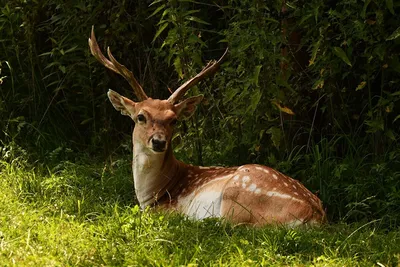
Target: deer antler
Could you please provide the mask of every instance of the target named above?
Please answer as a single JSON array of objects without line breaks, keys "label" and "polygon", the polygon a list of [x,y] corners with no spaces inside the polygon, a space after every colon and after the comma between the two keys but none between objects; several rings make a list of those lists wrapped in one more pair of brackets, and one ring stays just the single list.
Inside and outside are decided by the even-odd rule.
[{"label": "deer antler", "polygon": [[202,71],[192,78],[187,81],[176,90],[175,91],[168,99],[169,103],[175,104],[179,99],[183,97],[183,96],[188,90],[199,82],[206,77],[210,75],[213,75],[218,69],[221,63],[224,59],[228,51],[228,47],[224,53],[218,61],[212,60],[214,61],[211,61],[204,67]]},{"label": "deer antler", "polygon": [[132,72],[128,70],[125,66],[119,63],[112,55],[109,47],[107,48],[107,52],[110,60],[105,57],[102,53],[98,45],[94,32],[94,27],[92,25],[91,36],[88,40],[90,49],[93,56],[101,63],[106,67],[111,70],[119,74],[126,79],[134,91],[139,100],[142,101],[149,98],[148,97],[141,86],[137,81],[134,76]]}]

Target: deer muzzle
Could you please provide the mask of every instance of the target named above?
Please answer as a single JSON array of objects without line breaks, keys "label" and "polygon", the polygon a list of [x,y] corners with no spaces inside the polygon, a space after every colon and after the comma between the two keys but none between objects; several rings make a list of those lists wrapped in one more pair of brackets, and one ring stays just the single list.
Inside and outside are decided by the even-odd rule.
[{"label": "deer muzzle", "polygon": [[164,134],[157,133],[153,135],[150,141],[152,150],[156,152],[163,152],[165,151],[167,147],[167,143],[166,138]]}]

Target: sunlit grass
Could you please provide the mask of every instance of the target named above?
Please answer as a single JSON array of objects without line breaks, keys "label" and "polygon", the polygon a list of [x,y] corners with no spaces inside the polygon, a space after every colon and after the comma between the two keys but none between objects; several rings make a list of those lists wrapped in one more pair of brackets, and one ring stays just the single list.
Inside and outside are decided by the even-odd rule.
[{"label": "sunlit grass", "polygon": [[32,168],[20,161],[10,163],[2,162],[0,170],[0,262],[4,265],[29,266],[119,266],[123,265],[142,266],[216,265],[235,266],[370,266],[395,266],[399,265],[400,249],[400,230],[385,231],[378,221],[348,225],[343,223],[312,229],[291,229],[268,227],[260,229],[242,226],[233,226],[218,220],[193,221],[176,214],[163,213],[150,210],[142,211],[134,203],[128,161],[120,161],[118,166],[110,167],[83,163],[79,165],[66,162],[51,170],[42,167]]}]

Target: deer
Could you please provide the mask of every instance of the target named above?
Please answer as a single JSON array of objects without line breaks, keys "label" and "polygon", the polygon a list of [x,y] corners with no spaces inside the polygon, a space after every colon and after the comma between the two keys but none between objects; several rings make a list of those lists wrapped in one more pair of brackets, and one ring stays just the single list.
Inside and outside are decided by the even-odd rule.
[{"label": "deer", "polygon": [[211,217],[220,218],[236,225],[242,224],[258,226],[271,225],[282,225],[290,227],[320,225],[326,222],[326,216],[321,200],[298,181],[276,170],[266,166],[255,164],[250,164],[234,167],[212,167],[194,166],[175,159],[171,142],[175,125],[178,120],[187,119],[195,112],[197,105],[203,100],[203,95],[194,96],[183,99],[186,92],[206,77],[215,74],[227,54],[228,48],[218,61],[212,60],[196,75],[188,80],[175,90],[168,99],[153,99],[147,96],[145,92],[130,70],[116,60],[112,54],[108,46],[107,50],[108,58],[104,56],[98,44],[92,27],[91,34],[88,40],[91,53],[100,63],[110,70],[122,76],[130,85],[139,101],[137,102],[125,97],[110,89],[107,94],[112,106],[123,115],[130,117],[134,123],[134,129],[132,135],[133,151],[132,168],[135,194],[141,208],[156,207],[169,211],[178,212],[196,220],[200,220]]}]

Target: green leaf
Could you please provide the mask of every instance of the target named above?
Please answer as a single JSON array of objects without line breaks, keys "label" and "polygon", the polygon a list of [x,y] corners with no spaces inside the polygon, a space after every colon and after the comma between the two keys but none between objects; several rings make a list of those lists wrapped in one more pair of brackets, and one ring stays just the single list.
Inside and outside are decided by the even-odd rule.
[{"label": "green leaf", "polygon": [[158,30],[155,35],[153,39],[153,43],[157,38],[165,29],[168,25],[169,23],[167,22],[163,24]]},{"label": "green leaf", "polygon": [[396,139],[396,138],[392,130],[388,129],[390,130],[385,131],[385,135],[390,139],[393,141],[397,140]]},{"label": "green leaf", "polygon": [[374,133],[379,131],[383,131],[384,129],[384,122],[382,118],[375,118],[377,119],[370,120],[366,120],[365,123],[370,128],[365,132],[370,133]]},{"label": "green leaf", "polygon": [[66,67],[61,65],[60,64],[59,68],[62,72],[63,73],[65,74],[66,72]]},{"label": "green leaf", "polygon": [[176,57],[173,64],[174,64],[175,70],[176,70],[178,74],[181,79],[183,78],[183,74],[181,62],[179,55],[178,57]]},{"label": "green leaf", "polygon": [[254,74],[253,79],[255,85],[258,86],[258,83],[260,71],[262,67],[262,65],[257,65],[254,70]]},{"label": "green leaf", "polygon": [[325,80],[321,78],[322,79],[319,79],[313,84],[312,89],[316,90],[317,89],[323,88],[325,84]]},{"label": "green leaf", "polygon": [[52,62],[47,65],[46,66],[44,69],[47,69],[57,65],[60,65],[60,62]]},{"label": "green leaf", "polygon": [[308,20],[308,19],[312,17],[312,14],[309,14],[305,16],[301,18],[301,19],[298,23],[298,25],[304,25],[302,24]]},{"label": "green leaf", "polygon": [[196,1],[194,0],[179,0],[179,2],[185,2],[192,3],[196,3]]},{"label": "green leaf", "polygon": [[51,56],[53,53],[53,51],[49,51],[51,52],[46,52],[39,55],[39,57],[44,56]]},{"label": "green leaf", "polygon": [[84,120],[79,124],[84,125],[88,123],[93,120],[93,118],[89,118]]},{"label": "green leaf", "polygon": [[260,90],[256,90],[253,92],[251,92],[250,103],[248,103],[248,106],[246,112],[254,113],[260,101],[262,94]]},{"label": "green leaf", "polygon": [[395,14],[393,6],[393,0],[386,0],[386,5],[392,15],[393,15]]},{"label": "green leaf", "polygon": [[282,104],[275,100],[270,101],[277,107],[280,111],[290,115],[295,115],[295,114],[291,109],[287,107],[282,105]]},{"label": "green leaf", "polygon": [[187,20],[196,22],[202,24],[209,25],[211,24],[207,22],[202,20],[201,19],[194,16],[190,16],[185,18]]},{"label": "green leaf", "polygon": [[364,20],[366,16],[366,10],[371,1],[372,0],[366,0],[363,7],[361,14],[361,16]]},{"label": "green leaf", "polygon": [[203,46],[207,46],[206,43],[205,43],[195,34],[190,34],[190,36],[188,38],[188,43],[191,44],[201,44]]},{"label": "green leaf", "polygon": [[273,23],[278,24],[281,22],[272,18],[264,18],[265,21],[268,21]]},{"label": "green leaf", "polygon": [[286,75],[276,75],[275,80],[276,84],[280,86],[282,86],[290,90],[294,90],[293,89],[288,81],[288,77],[290,76]]},{"label": "green leaf", "polygon": [[314,11],[314,17],[315,23],[318,23],[318,18],[319,10],[319,6],[315,7],[313,11]]},{"label": "green leaf", "polygon": [[316,57],[319,50],[320,44],[321,46],[322,39],[320,39],[316,42],[318,43],[313,44],[312,54],[311,58],[309,62],[309,66],[313,65],[315,62]]},{"label": "green leaf", "polygon": [[398,115],[398,117],[397,115],[393,121],[393,123],[397,121],[399,118],[400,120],[400,115]]},{"label": "green leaf", "polygon": [[76,45],[71,48],[65,51],[65,54],[72,52],[79,46],[77,45]]},{"label": "green leaf", "polygon": [[165,4],[163,4],[157,8],[148,18],[151,18],[152,17],[161,11],[165,6]]},{"label": "green leaf", "polygon": [[334,54],[338,56],[341,59],[348,65],[352,67],[352,65],[344,50],[342,48],[338,47],[334,47],[333,50]]},{"label": "green leaf", "polygon": [[200,12],[202,10],[197,9],[199,10],[191,10],[187,12],[186,12],[182,15],[185,17],[192,14]]},{"label": "green leaf", "polygon": [[399,37],[400,35],[400,27],[399,27],[385,40],[393,40]]},{"label": "green leaf", "polygon": [[275,147],[278,148],[280,144],[282,133],[281,129],[277,127],[273,126],[274,127],[269,128],[266,133],[270,134],[271,135],[271,139]]},{"label": "green leaf", "polygon": [[362,89],[366,86],[367,83],[364,81],[362,81],[356,88],[355,90],[358,91]]},{"label": "green leaf", "polygon": [[240,89],[238,88],[230,88],[230,90],[227,90],[224,95],[223,102],[224,104],[229,103],[230,103],[235,96],[240,93]]},{"label": "green leaf", "polygon": [[161,14],[161,18],[162,20],[165,16],[166,15],[170,12],[170,9],[166,9],[166,11],[165,9],[162,15]]},{"label": "green leaf", "polygon": [[160,2],[165,1],[163,0],[156,0],[152,2],[149,6],[149,7]]}]

